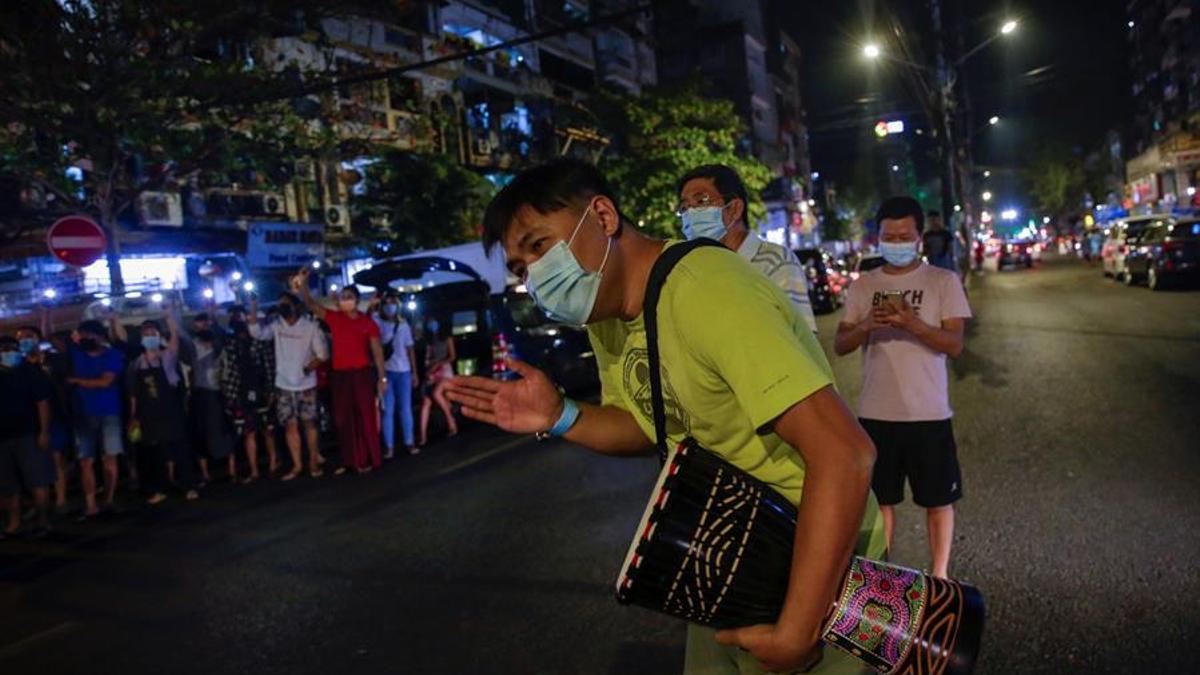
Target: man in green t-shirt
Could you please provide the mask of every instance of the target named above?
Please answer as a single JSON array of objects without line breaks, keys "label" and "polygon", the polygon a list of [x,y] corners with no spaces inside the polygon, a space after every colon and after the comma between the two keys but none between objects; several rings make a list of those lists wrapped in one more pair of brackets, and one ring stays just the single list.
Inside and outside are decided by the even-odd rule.
[{"label": "man in green t-shirt", "polygon": [[[798,520],[788,593],[778,623],[718,632],[690,625],[684,672],[708,674],[778,672],[861,672],[861,666],[841,653],[822,653],[817,639],[851,553],[882,556],[884,541],[877,508],[869,489],[874,446],[834,388],[831,369],[810,329],[782,291],[733,252],[714,247],[698,249],[684,258],[666,280],[658,307],[667,433],[672,444],[688,436],[770,485],[798,505]],[[602,377],[602,402],[596,405],[565,399],[540,371],[520,362],[511,364],[523,379],[507,382],[475,377],[454,378],[447,393],[468,416],[516,433],[550,433],[608,455],[642,455],[654,452],[648,357],[642,311],[648,276],[659,254],[671,243],[642,236],[620,213],[617,198],[598,169],[578,161],[562,160],[521,173],[489,204],[484,223],[484,246],[503,245],[509,269],[526,283],[537,304],[556,320],[587,325]]]}]

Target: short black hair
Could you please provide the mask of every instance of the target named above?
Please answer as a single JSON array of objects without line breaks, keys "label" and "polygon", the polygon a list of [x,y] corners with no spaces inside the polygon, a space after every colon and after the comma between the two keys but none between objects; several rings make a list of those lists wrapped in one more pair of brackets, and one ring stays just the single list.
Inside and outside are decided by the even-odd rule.
[{"label": "short black hair", "polygon": [[210,315],[206,312],[201,312],[192,317],[192,322],[200,322],[211,321]]},{"label": "short black hair", "polygon": [[931,218],[936,217],[940,218],[942,214],[939,210],[934,209],[927,211],[927,217]]},{"label": "short black hair", "polygon": [[0,335],[0,346],[9,347],[16,349],[18,346],[18,340],[14,336],[8,335]]},{"label": "short black hair", "polygon": [[339,290],[339,296],[342,291],[348,291],[352,293],[356,299],[361,299],[361,295],[359,290],[355,284],[351,283],[344,286]]},{"label": "short black hair", "polygon": [[140,329],[151,328],[157,332],[161,333],[163,332],[160,326],[156,320],[147,319],[140,324]]},{"label": "short black hair", "polygon": [[676,194],[680,194],[687,183],[695,179],[711,179],[724,199],[738,198],[743,201],[743,220],[746,221],[746,213],[749,207],[749,198],[747,189],[739,174],[732,168],[726,165],[718,164],[707,164],[695,168],[689,171],[680,178],[676,186]]},{"label": "short black hair", "polygon": [[102,337],[106,335],[107,332],[104,326],[99,320],[89,319],[80,323],[78,327],[78,332]]},{"label": "short black hair", "polygon": [[878,226],[882,227],[882,220],[887,219],[902,219],[910,216],[914,218],[918,234],[923,233],[925,221],[924,210],[916,200],[908,196],[892,196],[883,201],[875,215],[875,220]]},{"label": "short black hair", "polygon": [[489,253],[496,244],[502,242],[518,210],[527,205],[542,215],[575,205],[579,202],[600,195],[610,199],[620,214],[620,206],[617,194],[603,174],[593,165],[580,160],[567,158],[557,160],[523,171],[498,193],[488,205],[483,220],[483,243],[485,250]]},{"label": "short black hair", "polygon": [[40,329],[34,326],[30,325],[24,325],[17,328],[17,332],[25,331],[30,332],[36,335],[39,339],[43,337],[43,335]]},{"label": "short black hair", "polygon": [[279,302],[286,301],[298,307],[302,305],[301,301],[294,293],[287,291],[282,291],[278,299]]}]

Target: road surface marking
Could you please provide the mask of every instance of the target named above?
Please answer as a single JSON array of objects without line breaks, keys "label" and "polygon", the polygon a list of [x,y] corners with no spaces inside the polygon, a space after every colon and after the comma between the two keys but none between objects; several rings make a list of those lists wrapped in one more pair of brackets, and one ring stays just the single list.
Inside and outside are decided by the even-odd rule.
[{"label": "road surface marking", "polygon": [[43,641],[49,638],[62,636],[80,627],[80,623],[73,621],[67,621],[14,643],[0,647],[0,659],[10,658],[16,656],[35,643]]},{"label": "road surface marking", "polygon": [[510,450],[522,445],[533,442],[536,439],[532,436],[522,436],[497,446],[476,456],[467,459],[438,471],[435,476],[444,476],[462,470],[493,456]]}]

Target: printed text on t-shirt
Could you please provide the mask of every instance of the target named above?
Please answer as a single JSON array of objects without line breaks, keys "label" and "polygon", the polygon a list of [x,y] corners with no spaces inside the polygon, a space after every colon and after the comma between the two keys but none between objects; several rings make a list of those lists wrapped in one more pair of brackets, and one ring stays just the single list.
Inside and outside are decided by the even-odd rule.
[{"label": "printed text on t-shirt", "polygon": [[[924,290],[920,289],[911,289],[902,291],[902,295],[905,302],[913,308],[915,314],[920,315],[920,310],[923,300]],[[884,293],[881,291],[876,291],[872,297],[872,306],[879,306],[883,301]]]}]

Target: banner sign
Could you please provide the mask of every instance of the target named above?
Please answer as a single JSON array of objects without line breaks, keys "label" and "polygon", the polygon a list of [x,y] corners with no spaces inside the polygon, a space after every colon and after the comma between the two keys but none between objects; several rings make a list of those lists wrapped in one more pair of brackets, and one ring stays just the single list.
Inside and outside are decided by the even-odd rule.
[{"label": "banner sign", "polygon": [[249,226],[247,238],[246,263],[252,268],[298,267],[313,260],[322,258],[324,253],[324,225],[319,223],[286,223],[252,222]]}]

